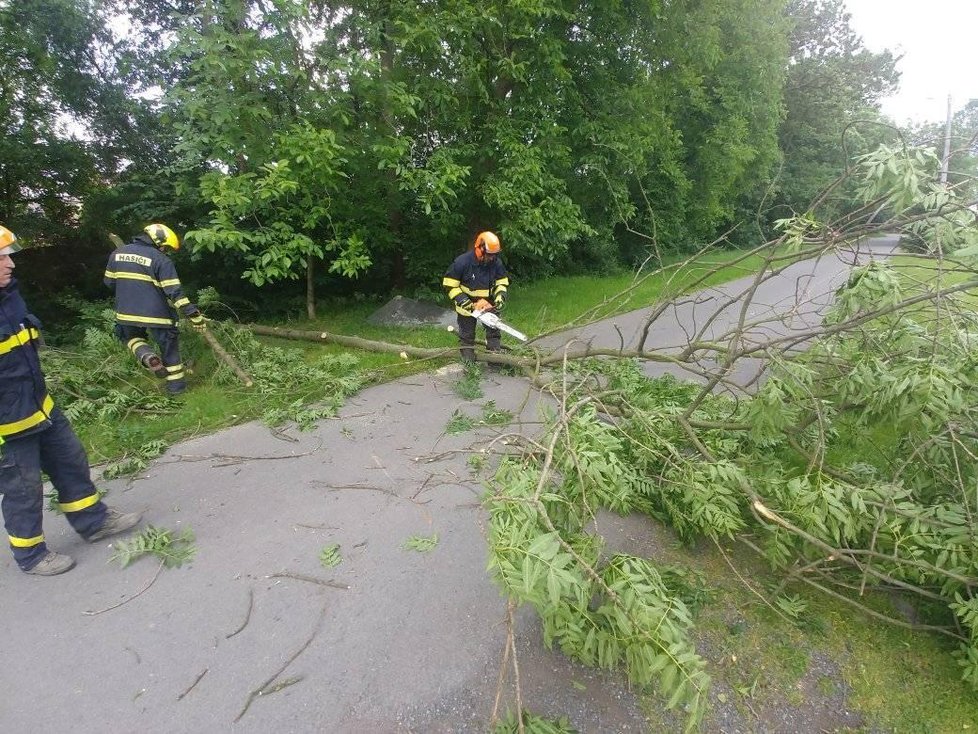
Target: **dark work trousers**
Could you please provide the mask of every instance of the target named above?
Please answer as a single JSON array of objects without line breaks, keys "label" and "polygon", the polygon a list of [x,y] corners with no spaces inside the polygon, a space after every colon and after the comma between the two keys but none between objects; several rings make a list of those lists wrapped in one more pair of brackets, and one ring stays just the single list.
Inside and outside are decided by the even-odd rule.
[{"label": "dark work trousers", "polygon": [[[461,358],[466,362],[475,362],[475,352],[474,347],[477,321],[475,317],[458,314],[457,319]],[[485,328],[487,350],[495,352],[500,350],[501,340],[501,334],[500,329]]]},{"label": "dark work trousers", "polygon": [[166,384],[167,391],[173,394],[182,393],[186,388],[184,367],[180,357],[178,329],[174,327],[145,327],[116,323],[115,332],[118,339],[124,343],[142,365],[144,356],[153,352],[146,339],[150,336],[159,347],[161,359],[167,371]]},{"label": "dark work trousers", "polygon": [[0,492],[2,496],[2,514],[16,563],[24,570],[29,570],[47,554],[42,528],[43,497],[41,470],[49,476],[57,492],[59,505],[74,530],[85,538],[101,528],[106,519],[107,506],[99,500],[96,488],[92,482],[86,452],[61,410],[55,406],[50,415],[51,425],[47,428],[23,437],[8,439],[0,448]]}]

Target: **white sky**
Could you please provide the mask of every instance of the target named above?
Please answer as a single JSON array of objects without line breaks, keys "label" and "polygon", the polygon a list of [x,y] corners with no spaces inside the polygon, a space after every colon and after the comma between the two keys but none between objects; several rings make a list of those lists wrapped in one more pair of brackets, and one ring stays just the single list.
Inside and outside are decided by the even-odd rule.
[{"label": "white sky", "polygon": [[845,0],[853,29],[862,37],[866,48],[875,51],[888,49],[903,57],[897,67],[901,73],[900,90],[893,96],[883,101],[881,109],[898,123],[944,121],[947,113],[947,96],[951,94],[953,110],[961,109],[970,99],[978,97],[978,0]]}]

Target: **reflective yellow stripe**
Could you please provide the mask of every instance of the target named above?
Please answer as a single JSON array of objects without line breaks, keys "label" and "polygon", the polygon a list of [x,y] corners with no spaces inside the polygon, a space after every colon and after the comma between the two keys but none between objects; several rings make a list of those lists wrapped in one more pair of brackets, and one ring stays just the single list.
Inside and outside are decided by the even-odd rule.
[{"label": "reflective yellow stripe", "polygon": [[30,538],[20,538],[13,536],[8,536],[11,545],[15,547],[24,548],[32,547],[44,542],[44,535],[40,535]]},{"label": "reflective yellow stripe", "polygon": [[496,288],[496,292],[499,293],[506,293],[508,289],[507,288],[506,286],[497,286]]},{"label": "reflective yellow stripe", "polygon": [[167,366],[166,368],[168,372],[175,372],[182,371],[183,369],[183,365],[182,363],[174,366]]},{"label": "reflective yellow stripe", "polygon": [[0,435],[6,436],[15,434],[35,426],[41,423],[48,418],[50,413],[54,406],[54,401],[49,395],[45,397],[42,405],[42,409],[27,417],[18,421],[10,423],[0,424]]},{"label": "reflective yellow stripe", "polygon": [[189,304],[190,302],[189,298],[185,297],[181,297],[183,298],[178,299],[174,302],[174,306],[178,308]]},{"label": "reflective yellow stripe", "polygon": [[160,282],[148,275],[136,273],[121,272],[109,277],[114,277],[118,279],[127,279],[148,282],[158,286],[160,285]]},{"label": "reflective yellow stripe", "polygon": [[136,349],[141,346],[147,345],[149,343],[147,341],[141,338],[133,338],[127,342],[127,347],[131,352],[135,353]]},{"label": "reflective yellow stripe", "polygon": [[461,288],[456,287],[456,288],[451,289],[448,293],[448,298],[453,299],[458,295],[462,293],[462,292]]},{"label": "reflective yellow stripe", "polygon": [[184,379],[185,376],[183,371],[176,373],[167,375],[166,380],[169,381],[175,381]]},{"label": "reflective yellow stripe", "polygon": [[490,293],[490,289],[472,289],[466,288],[464,285],[460,287],[463,292],[470,296],[488,298]]},{"label": "reflective yellow stripe", "polygon": [[179,286],[181,285],[179,279],[169,279],[158,282],[162,287]]},{"label": "reflective yellow stripe", "polygon": [[75,512],[85,509],[95,504],[99,501],[99,497],[97,493],[85,498],[68,503],[59,503],[59,506],[62,511],[66,513]]},{"label": "reflective yellow stripe", "polygon": [[509,284],[509,279],[508,277],[505,277],[498,279],[494,282],[497,287],[502,286],[508,286]]},{"label": "reflective yellow stripe", "polygon": [[456,287],[460,285],[460,280],[447,277],[443,277],[443,286],[447,288],[450,287]]},{"label": "reflective yellow stripe", "polygon": [[117,321],[128,321],[143,324],[163,325],[172,326],[174,322],[170,319],[144,316],[126,314],[117,312],[115,315]]},{"label": "reflective yellow stripe", "polygon": [[34,328],[29,328],[25,327],[15,334],[0,342],[0,354],[5,354],[18,347],[27,344],[30,340],[39,338],[39,332]]}]

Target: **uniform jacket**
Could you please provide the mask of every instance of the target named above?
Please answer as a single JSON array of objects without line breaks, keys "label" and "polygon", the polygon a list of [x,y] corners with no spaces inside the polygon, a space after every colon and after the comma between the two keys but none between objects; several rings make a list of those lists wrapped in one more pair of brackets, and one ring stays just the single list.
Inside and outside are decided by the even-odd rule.
[{"label": "uniform jacket", "polygon": [[0,437],[6,439],[36,432],[50,426],[50,414],[54,407],[53,401],[47,392],[38,354],[40,321],[29,313],[25,302],[20,294],[16,280],[12,280],[7,286],[0,289]]},{"label": "uniform jacket", "polygon": [[474,250],[469,250],[456,258],[445,274],[443,284],[448,293],[448,297],[454,301],[456,311],[462,315],[471,316],[471,308],[466,302],[481,299],[493,301],[497,295],[505,294],[508,288],[509,280],[506,268],[498,257],[492,262],[481,263],[477,258]]},{"label": "uniform jacket", "polygon": [[118,323],[147,327],[165,328],[174,326],[178,322],[177,308],[186,316],[193,316],[199,311],[183,294],[177,271],[171,260],[148,241],[144,235],[139,235],[130,243],[115,250],[109,257],[104,276],[104,283],[115,291],[116,303],[116,319]]}]

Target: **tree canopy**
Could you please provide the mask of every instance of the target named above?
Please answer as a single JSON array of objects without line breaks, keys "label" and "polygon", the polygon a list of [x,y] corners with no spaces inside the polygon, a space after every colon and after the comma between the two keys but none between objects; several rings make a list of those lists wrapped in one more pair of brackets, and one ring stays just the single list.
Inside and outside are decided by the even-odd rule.
[{"label": "tree canopy", "polygon": [[308,0],[208,0],[201,2],[32,0],[0,4],[0,31],[12,73],[4,79],[4,220],[30,233],[36,221],[62,228],[48,240],[63,243],[79,227],[130,234],[150,220],[164,220],[186,235],[200,274],[223,290],[296,289],[287,282],[304,279],[310,316],[317,283],[335,290],[431,292],[447,262],[481,229],[499,231],[511,268],[523,278],[553,272],[611,271],[671,252],[683,253],[726,233],[747,242],[743,220],[764,228],[787,211],[799,211],[852,160],[884,137],[881,128],[850,123],[878,119],[877,101],[897,82],[892,55],[868,53],[852,31],[841,0],[644,0],[638,3],[553,0],[503,2],[371,0],[325,3]]}]

